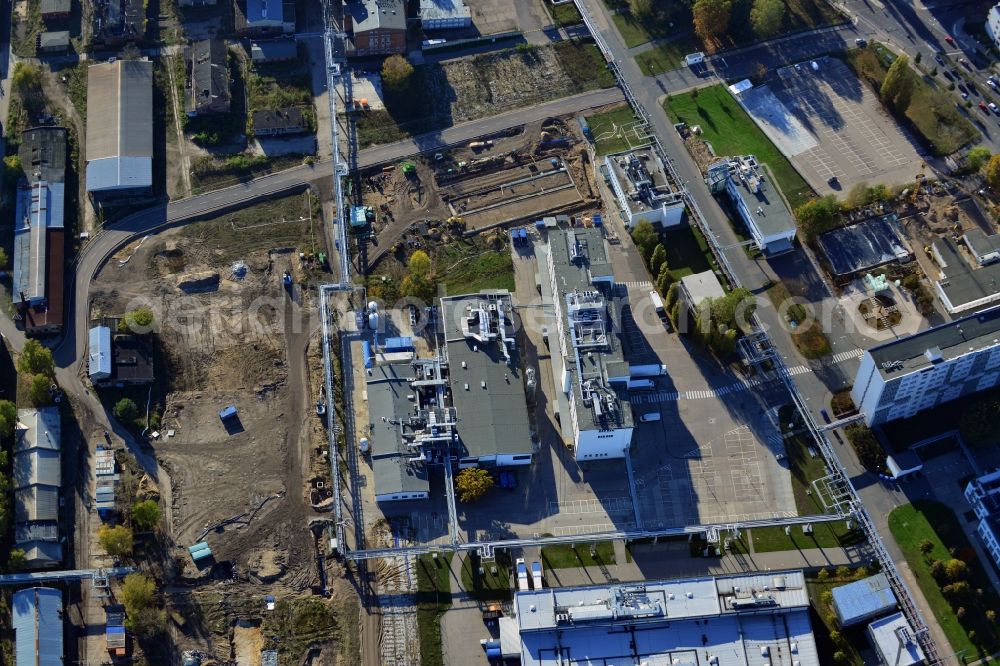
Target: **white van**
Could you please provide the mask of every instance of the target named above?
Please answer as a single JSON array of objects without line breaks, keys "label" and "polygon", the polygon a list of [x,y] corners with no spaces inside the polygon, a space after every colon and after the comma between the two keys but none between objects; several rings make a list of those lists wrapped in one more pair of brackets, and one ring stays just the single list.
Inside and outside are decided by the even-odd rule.
[{"label": "white van", "polygon": [[652,413],[647,413],[640,416],[640,422],[644,423],[655,422],[659,422],[661,419],[661,414],[658,412],[650,412]]}]

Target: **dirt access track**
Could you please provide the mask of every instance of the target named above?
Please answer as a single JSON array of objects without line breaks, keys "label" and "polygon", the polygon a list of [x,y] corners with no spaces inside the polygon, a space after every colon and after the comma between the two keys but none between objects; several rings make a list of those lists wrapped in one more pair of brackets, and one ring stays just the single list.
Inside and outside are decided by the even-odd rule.
[{"label": "dirt access track", "polygon": [[[173,488],[173,524],[169,526],[177,557],[186,564],[182,575],[189,581],[204,581],[208,571],[196,571],[184,549],[202,538],[209,543],[216,562],[233,562],[232,571],[245,579],[300,591],[319,582],[315,563],[316,541],[308,527],[310,519],[326,517],[310,508],[306,486],[310,478],[314,412],[309,392],[306,353],[311,334],[319,327],[314,296],[299,284],[320,280],[318,262],[309,259],[323,249],[322,221],[312,215],[315,198],[302,194],[271,201],[228,215],[149,237],[137,247],[126,248],[101,271],[91,287],[92,317],[117,314],[142,304],[152,309],[156,317],[157,381],[153,388],[153,410],[162,410],[159,439],[151,443],[157,457],[170,475]],[[238,407],[238,418],[222,423],[218,412],[229,404]],[[290,291],[283,286],[282,274],[288,269],[297,281]],[[219,523],[244,513],[244,520],[223,526]],[[144,405],[147,391],[143,387],[136,401]]]}]

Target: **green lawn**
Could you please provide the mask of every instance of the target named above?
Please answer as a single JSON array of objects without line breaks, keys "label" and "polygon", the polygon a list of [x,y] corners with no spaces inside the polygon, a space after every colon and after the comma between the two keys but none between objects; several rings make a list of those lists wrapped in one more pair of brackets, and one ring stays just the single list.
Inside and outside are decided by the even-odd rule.
[{"label": "green lawn", "polygon": [[554,5],[547,0],[544,3],[554,23],[560,26],[572,26],[582,23],[582,18],[574,3],[570,2]]},{"label": "green lawn", "polygon": [[[965,661],[994,653],[1000,646],[995,626],[985,618],[984,614],[987,609],[1000,610],[1000,600],[953,512],[947,507],[935,501],[918,500],[913,503],[900,506],[893,510],[888,517],[889,528],[907,560],[932,611],[935,619],[947,637],[953,651],[961,653]],[[967,562],[969,571],[968,581],[972,592],[960,603],[966,610],[964,618],[960,621],[952,605],[944,596],[937,582],[929,572],[932,560],[947,561],[951,556],[949,549],[955,549],[955,556]],[[919,543],[927,539],[934,545],[932,550],[926,557],[919,551]],[[975,638],[970,640],[969,631],[975,631]]]},{"label": "green lawn", "polygon": [[435,270],[442,278],[440,283],[449,295],[473,293],[485,289],[515,289],[512,257],[508,248],[503,248],[498,251],[489,250],[472,240],[458,240],[442,248],[435,255]]},{"label": "green lawn", "polygon": [[632,125],[637,120],[629,104],[623,104],[609,110],[584,117],[594,138],[595,151],[598,156],[625,151],[630,148],[630,143],[625,137],[622,128]]},{"label": "green lawn", "polygon": [[[581,544],[573,546],[565,545],[544,546],[541,551],[542,562],[544,567],[552,569],[569,568],[615,564],[615,559],[613,543],[609,541],[605,541],[594,544]],[[591,548],[595,548],[595,556],[591,557]]]},{"label": "green lawn", "polygon": [[[949,155],[978,138],[980,134],[970,121],[957,110],[952,93],[937,87],[937,82],[931,78],[921,78],[918,73],[915,77],[916,84],[910,102],[901,120],[912,127],[934,153],[939,156]],[[847,53],[847,63],[860,78],[870,83],[876,91],[880,88],[889,66],[896,56],[881,44],[873,43],[870,48],[853,50]],[[890,109],[898,118],[898,112]]]},{"label": "green lawn", "polygon": [[645,75],[654,76],[664,72],[680,68],[684,65],[683,59],[686,55],[699,51],[701,46],[693,35],[687,34],[679,37],[675,40],[665,42],[640,53],[635,56],[636,64]]},{"label": "green lawn", "polygon": [[[480,557],[474,553],[470,554],[464,559],[461,571],[462,587],[474,598],[482,601],[509,600],[513,597],[510,582],[511,562],[508,554],[498,552],[495,560],[483,563]],[[483,576],[479,572],[479,568],[483,568]],[[495,567],[496,573],[492,573]]]},{"label": "green lawn", "polygon": [[417,615],[421,662],[425,666],[444,666],[440,625],[441,617],[451,606],[450,563],[453,553],[447,553],[435,559],[429,554],[420,556],[416,561],[417,575]]},{"label": "green lawn", "polygon": [[793,342],[800,353],[807,359],[815,359],[828,355],[833,351],[830,342],[818,321],[801,325],[809,319],[808,313],[804,305],[798,304],[782,308],[782,304],[786,302],[792,297],[784,283],[776,282],[767,291],[767,295],[775,309],[782,313],[791,328],[793,320],[796,327],[789,332]]},{"label": "green lawn", "polygon": [[684,122],[690,126],[699,125],[702,129],[702,138],[711,144],[719,156],[730,156],[752,154],[767,165],[777,181],[779,187],[793,209],[816,196],[813,191],[789,162],[730,95],[723,85],[717,85],[694,92],[668,97],[664,103],[664,108],[673,122]]},{"label": "green lawn", "polygon": [[617,82],[601,52],[593,42],[581,41],[574,39],[555,43],[552,47],[562,68],[576,86],[575,92],[614,87]]},{"label": "green lawn", "polygon": [[709,247],[707,241],[697,228],[692,226],[669,230],[661,234],[661,241],[667,253],[667,262],[674,277],[678,280],[689,275],[717,268],[714,256]]}]

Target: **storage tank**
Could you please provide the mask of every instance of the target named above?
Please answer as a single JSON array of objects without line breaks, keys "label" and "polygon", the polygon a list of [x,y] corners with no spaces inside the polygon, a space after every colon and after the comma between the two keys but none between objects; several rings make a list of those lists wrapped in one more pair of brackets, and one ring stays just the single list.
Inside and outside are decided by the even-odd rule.
[{"label": "storage tank", "polygon": [[373,313],[369,314],[368,321],[369,328],[373,330],[377,330],[379,315],[375,312],[371,312]]},{"label": "storage tank", "polygon": [[378,304],[374,301],[370,301],[367,305],[367,309],[371,312],[377,312],[378,308]]}]

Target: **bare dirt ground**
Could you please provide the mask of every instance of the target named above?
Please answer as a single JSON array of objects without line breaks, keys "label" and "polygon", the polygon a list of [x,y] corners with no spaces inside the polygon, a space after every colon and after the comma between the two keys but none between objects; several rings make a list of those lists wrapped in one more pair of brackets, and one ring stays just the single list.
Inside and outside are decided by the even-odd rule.
[{"label": "bare dirt ground", "polygon": [[[494,226],[529,221],[545,215],[564,213],[570,214],[598,203],[600,199],[594,170],[577,124],[570,118],[550,118],[493,138],[493,147],[475,149],[465,146],[441,153],[441,159],[430,156],[413,161],[416,172],[407,176],[400,168],[370,171],[362,176],[362,202],[374,208],[376,216],[374,228],[378,246],[369,250],[372,266],[388,252],[400,250],[401,244],[443,241],[441,232],[428,221],[444,221],[455,216],[462,219],[462,228],[471,233]],[[552,158],[567,171],[532,183],[511,184],[553,169]],[[574,187],[553,191],[553,186],[570,185]]]},{"label": "bare dirt ground", "polygon": [[[173,484],[172,523],[166,527],[174,546],[169,552],[181,568],[164,583],[179,586],[168,597],[168,606],[188,621],[170,632],[178,649],[199,649],[227,662],[258,664],[263,643],[273,647],[273,630],[261,631],[264,595],[308,601],[321,584],[316,555],[326,541],[309,527],[311,521],[328,519],[329,514],[313,509],[315,480],[330,477],[321,445],[325,434],[313,407],[318,396],[315,344],[318,321],[313,285],[322,278],[315,255],[324,250],[321,220],[315,218],[315,198],[302,194],[268,202],[224,217],[165,232],[123,250],[99,273],[92,287],[92,316],[119,314],[142,304],[154,310],[160,359],[153,408],[161,408],[160,438],[151,445]],[[332,630],[303,641],[289,663],[300,663],[310,645],[317,645],[311,664],[356,664],[356,643],[339,659]],[[327,559],[328,588],[339,602],[330,605],[348,626],[357,620],[356,599],[337,562]],[[198,571],[184,549],[202,539],[212,547],[215,566]],[[228,404],[237,406],[239,419],[223,424],[217,413]],[[287,269],[296,281],[290,290],[283,285],[282,275]],[[233,596],[231,606],[221,600]]]}]

